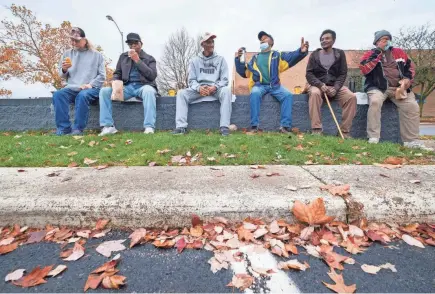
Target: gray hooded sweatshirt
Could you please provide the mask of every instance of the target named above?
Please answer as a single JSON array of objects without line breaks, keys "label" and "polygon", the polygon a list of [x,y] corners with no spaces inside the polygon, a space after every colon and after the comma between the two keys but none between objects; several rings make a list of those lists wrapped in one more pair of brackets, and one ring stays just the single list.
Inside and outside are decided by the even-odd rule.
[{"label": "gray hooded sweatshirt", "polygon": [[218,55],[214,51],[211,56],[207,57],[201,52],[199,55],[193,58],[189,66],[189,76],[188,78],[189,88],[198,92],[200,86],[205,85],[216,86],[218,89],[222,87],[228,86],[229,82],[229,76],[227,63],[223,57]]}]

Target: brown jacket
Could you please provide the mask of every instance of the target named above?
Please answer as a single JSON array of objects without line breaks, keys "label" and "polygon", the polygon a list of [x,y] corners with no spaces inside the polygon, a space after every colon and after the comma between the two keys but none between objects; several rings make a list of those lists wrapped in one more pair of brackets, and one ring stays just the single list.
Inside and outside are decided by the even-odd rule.
[{"label": "brown jacket", "polygon": [[345,54],[343,50],[339,49],[333,48],[333,50],[335,57],[335,61],[329,70],[325,69],[320,63],[319,52],[323,49],[318,49],[311,54],[308,63],[306,71],[306,78],[308,83],[313,86],[320,87],[324,84],[328,86],[333,86],[337,91],[344,85],[347,75],[347,63]]}]

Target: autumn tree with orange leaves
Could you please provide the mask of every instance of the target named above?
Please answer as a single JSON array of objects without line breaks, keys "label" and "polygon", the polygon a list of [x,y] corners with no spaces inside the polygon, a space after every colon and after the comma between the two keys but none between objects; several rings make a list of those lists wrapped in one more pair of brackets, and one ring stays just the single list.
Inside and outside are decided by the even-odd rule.
[{"label": "autumn tree with orange leaves", "polygon": [[[49,24],[44,24],[38,20],[31,10],[27,9],[26,6],[18,6],[13,4],[8,8],[15,20],[13,21],[5,19],[1,21],[3,29],[0,33],[0,79],[5,80],[15,77],[29,84],[40,82],[58,89],[63,88],[64,82],[58,72],[58,63],[64,51],[70,48],[70,40],[69,35],[71,28],[70,22],[65,21],[58,27],[54,27]],[[105,56],[106,68],[110,78],[112,70],[107,65],[112,61]],[[0,96],[11,95],[10,91],[6,89],[1,89]],[[97,50],[103,53],[101,47],[96,46]]]}]

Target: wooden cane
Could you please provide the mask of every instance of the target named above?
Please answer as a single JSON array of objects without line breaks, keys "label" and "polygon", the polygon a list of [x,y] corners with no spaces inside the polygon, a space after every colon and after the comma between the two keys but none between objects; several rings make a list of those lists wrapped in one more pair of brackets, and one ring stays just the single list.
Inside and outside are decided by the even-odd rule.
[{"label": "wooden cane", "polygon": [[328,98],[325,92],[324,94],[325,98],[330,111],[332,116],[339,131],[339,133],[342,139],[344,139],[344,137],[342,133],[341,129],[339,125],[333,110],[331,106]]}]

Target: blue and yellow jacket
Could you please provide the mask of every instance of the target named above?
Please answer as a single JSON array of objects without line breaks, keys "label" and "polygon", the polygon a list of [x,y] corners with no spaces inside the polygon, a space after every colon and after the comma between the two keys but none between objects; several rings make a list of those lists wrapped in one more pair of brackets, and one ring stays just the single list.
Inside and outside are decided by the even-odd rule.
[{"label": "blue and yellow jacket", "polygon": [[[279,75],[283,72],[296,64],[307,56],[309,52],[302,53],[300,49],[292,52],[286,52],[272,51],[269,57],[269,65],[270,87],[276,87],[280,85],[280,80]],[[236,71],[241,77],[250,79],[249,84],[249,90],[251,90],[254,85],[258,84],[258,85],[262,84],[262,76],[260,71],[257,65],[257,61],[258,53],[252,57],[252,58],[248,64],[240,62],[239,57],[236,57],[235,60]]]}]

